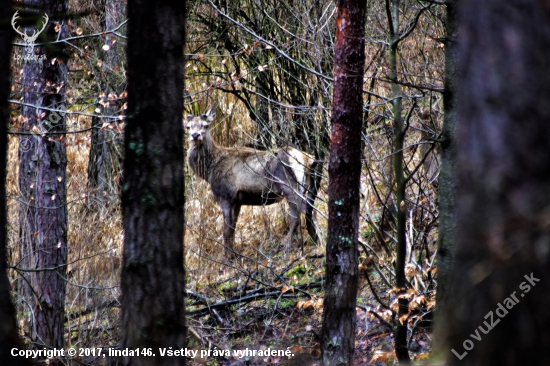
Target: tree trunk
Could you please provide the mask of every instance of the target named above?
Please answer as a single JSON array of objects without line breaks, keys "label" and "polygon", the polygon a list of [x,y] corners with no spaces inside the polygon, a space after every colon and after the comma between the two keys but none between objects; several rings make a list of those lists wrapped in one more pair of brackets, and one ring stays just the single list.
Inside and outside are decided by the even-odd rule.
[{"label": "tree trunk", "polygon": [[[406,208],[405,195],[406,183],[403,166],[404,162],[403,153],[405,130],[402,112],[402,94],[401,87],[397,79],[398,72],[397,67],[397,52],[400,39],[399,28],[399,0],[391,0],[391,6],[389,0],[387,0],[386,4],[390,29],[389,71],[393,97],[392,101],[393,111],[394,140],[393,143],[393,167],[396,190],[395,196],[397,205],[396,209],[397,229],[396,237],[397,241],[397,251],[395,268],[396,286],[398,289],[398,295],[406,293],[407,290],[406,285],[405,268],[406,256]],[[405,296],[398,299],[398,323],[395,329],[395,347],[396,355],[400,363],[404,362],[409,363],[410,359],[407,347],[407,325],[406,321],[400,322],[405,318],[408,313],[408,300]]]},{"label": "tree trunk", "polygon": [[6,189],[5,191],[6,169],[7,137],[7,129],[10,115],[8,102],[10,91],[10,60],[13,31],[8,20],[14,14],[11,5],[5,5],[0,8],[0,125],[0,320],[0,364],[17,366],[30,365],[30,361],[23,357],[12,357],[11,352],[14,347],[20,349],[24,346],[19,338],[16,320],[16,313],[12,302],[10,282],[7,273],[7,258],[6,253],[7,235],[6,230],[7,226]]},{"label": "tree trunk", "polygon": [[456,76],[456,35],[457,29],[456,4],[453,0],[446,3],[447,12],[445,52],[446,60],[444,102],[445,113],[442,133],[441,152],[441,167],[438,186],[439,216],[438,254],[437,261],[437,310],[436,327],[438,336],[434,337],[436,347],[443,344],[446,337],[445,333],[447,329],[444,317],[438,316],[445,313],[451,299],[452,287],[452,272],[454,264],[456,215],[455,213],[456,187],[456,114],[455,104]]},{"label": "tree trunk", "polygon": [[265,74],[270,71],[265,71],[256,77],[256,102],[254,112],[253,110],[254,119],[256,123],[256,129],[255,146],[264,149],[272,149],[273,134],[273,130],[271,126],[271,122],[269,116],[269,108],[272,97],[268,85],[269,81]]},{"label": "tree trunk", "polygon": [[[26,62],[23,69],[23,102],[32,106],[23,106],[23,115],[26,119],[22,126],[22,132],[29,134],[20,138],[19,151],[19,187],[21,191],[20,220],[20,255],[22,267],[38,271],[24,273],[25,280],[20,282],[23,295],[32,309],[32,324],[31,339],[40,348],[45,347],[64,348],[64,311],[66,284],[67,241],[66,172],[67,156],[63,140],[66,129],[65,115],[58,111],[65,108],[65,94],[68,76],[65,56],[61,44],[51,45],[27,47],[34,59]],[[66,0],[29,1],[25,4],[37,7],[50,17],[44,32],[48,40],[67,37],[68,31],[66,21],[52,19],[57,15],[66,13],[68,6]],[[41,26],[44,20],[40,19],[36,27]]]},{"label": "tree trunk", "polygon": [[322,337],[322,361],[324,365],[352,365],[355,345],[356,299],[358,273],[357,268],[359,201],[359,184],[361,164],[362,94],[365,54],[364,36],[366,1],[337,0],[337,6],[334,74],[334,88],[329,168],[328,207],[329,212],[328,235],[326,250],[326,277]]},{"label": "tree trunk", "polygon": [[[118,199],[122,160],[122,136],[116,128],[102,128],[104,123],[112,124],[116,121],[112,118],[93,117],[92,123],[91,144],[88,167],[88,186],[94,203],[103,203],[107,204]],[[121,65],[124,46],[117,37],[111,34],[107,34],[104,39],[108,49],[103,52],[102,77],[99,82],[103,94],[98,99],[97,107],[101,109],[104,116],[116,116],[120,114],[120,103],[117,99],[123,91],[125,80],[121,80],[117,71]],[[103,0],[104,18],[103,25],[105,30],[111,30],[118,26],[124,19],[124,2],[120,0]]]},{"label": "tree trunk", "polygon": [[121,289],[122,293],[122,348],[151,350],[153,355],[123,359],[124,365],[186,365],[185,357],[162,357],[159,349],[180,349],[186,347],[186,335],[184,298],[185,276],[183,261],[184,215],[184,180],[183,173],[184,159],[182,118],[183,108],[183,79],[185,27],[184,2],[134,0],[129,2],[128,71],[128,118],[125,130],[124,182],[122,192],[123,225],[125,232]]},{"label": "tree trunk", "polygon": [[550,7],[547,2],[532,0],[521,1],[511,0],[461,1],[459,20],[457,79],[458,152],[457,161],[457,240],[452,298],[446,316],[448,331],[448,365],[550,365],[550,311],[550,232],[548,223],[550,202],[550,171],[548,167],[550,124],[550,68]]}]

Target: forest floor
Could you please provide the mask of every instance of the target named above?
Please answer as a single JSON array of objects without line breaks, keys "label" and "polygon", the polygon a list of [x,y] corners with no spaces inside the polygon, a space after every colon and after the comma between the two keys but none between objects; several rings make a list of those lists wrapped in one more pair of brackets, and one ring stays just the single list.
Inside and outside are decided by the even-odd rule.
[{"label": "forest floor", "polygon": [[[200,289],[202,294],[209,293],[222,299],[206,307],[207,298],[192,291],[187,292],[191,302],[188,308],[190,331],[190,346],[198,350],[211,349],[221,350],[215,358],[212,350],[209,357],[193,359],[192,364],[203,365],[319,365],[321,352],[320,345],[322,327],[323,293],[323,267],[324,257],[322,248],[310,244],[307,248],[308,256],[290,259],[278,272],[275,267],[249,272],[248,278],[239,284],[237,273],[244,268],[219,263],[219,271],[234,272],[223,283],[213,283]],[[355,365],[387,365],[396,363],[393,347],[393,329],[391,325],[391,312],[380,308],[362,271],[359,283],[357,311]],[[409,346],[413,360],[427,359],[431,346],[430,334],[422,326],[414,326],[415,332]],[[371,273],[373,287],[379,290],[378,296],[393,296],[385,291],[378,278]],[[282,351],[290,350],[291,357],[278,355],[266,357],[262,354],[267,350]],[[279,280],[270,285],[270,274]],[[372,316],[373,311],[380,317]],[[261,355],[253,354],[262,350]]]},{"label": "forest floor", "polygon": [[[232,351],[230,356],[199,358],[194,359],[191,364],[206,365],[277,365],[293,366],[306,365],[312,366],[321,365],[320,337],[322,322],[322,313],[314,308],[303,310],[282,309],[278,310],[281,315],[279,319],[275,319],[269,327],[264,324],[250,323],[243,336],[237,336],[233,342]],[[355,358],[354,365],[388,365],[397,364],[393,350],[393,333],[376,320],[369,321],[367,311],[358,308],[357,314]],[[422,330],[414,337],[411,348],[416,350],[410,354],[414,360],[421,360],[427,358],[430,350],[431,340],[429,334]],[[267,350],[289,350],[293,353],[291,357],[279,356],[264,357],[247,355],[238,351]],[[190,340],[190,346],[195,346],[200,351],[200,343],[191,335]]]}]

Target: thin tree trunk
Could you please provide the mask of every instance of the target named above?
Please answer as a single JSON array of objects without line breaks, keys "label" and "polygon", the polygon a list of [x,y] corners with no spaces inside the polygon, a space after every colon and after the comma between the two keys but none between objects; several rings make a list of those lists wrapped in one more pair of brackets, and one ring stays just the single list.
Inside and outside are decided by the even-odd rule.
[{"label": "thin tree trunk", "polygon": [[[403,153],[405,130],[402,112],[402,94],[401,87],[397,79],[397,53],[399,42],[399,0],[391,0],[391,6],[388,0],[386,2],[390,27],[390,35],[389,68],[393,99],[392,103],[393,107],[394,143],[393,144],[393,170],[395,175],[397,214],[397,231],[396,235],[397,243],[397,252],[395,268],[396,274],[396,286],[399,290],[398,295],[406,292],[405,262],[406,260],[406,211],[405,192],[406,184],[403,166],[404,162]],[[395,345],[396,355],[400,363],[405,363],[410,362],[410,359],[407,347],[407,322],[402,320],[408,313],[408,300],[405,296],[398,299],[398,324],[395,330]]]},{"label": "thin tree trunk", "polygon": [[182,118],[183,108],[183,79],[185,27],[185,2],[166,0],[158,1],[134,0],[129,2],[128,71],[128,117],[125,133],[124,179],[122,193],[123,222],[125,233],[121,289],[122,293],[122,348],[151,350],[151,355],[123,359],[124,365],[186,365],[186,357],[175,357],[161,356],[161,349],[180,349],[186,347],[186,333],[184,300],[185,274],[183,262],[184,212],[184,180],[183,173],[184,159]]},{"label": "thin tree trunk", "polygon": [[[31,340],[39,345],[56,348],[64,348],[64,313],[66,282],[67,244],[66,169],[67,159],[65,146],[62,138],[66,128],[65,116],[60,112],[55,112],[42,108],[64,109],[67,80],[67,66],[61,45],[50,45],[31,47],[35,59],[26,62],[23,69],[23,102],[32,105],[23,107],[23,115],[26,119],[22,126],[22,132],[30,134],[20,138],[19,151],[19,187],[21,191],[20,220],[20,253],[21,263],[24,268],[40,270],[24,274],[26,280],[20,282],[23,295],[32,308],[32,321]],[[37,7],[50,17],[44,32],[48,40],[67,37],[68,31],[66,21],[53,20],[54,16],[66,13],[68,6],[66,0],[29,1],[25,4]],[[36,27],[41,26],[44,20],[40,19]]]},{"label": "thin tree trunk", "polygon": [[326,277],[322,337],[322,361],[324,365],[352,365],[355,345],[356,299],[358,273],[357,268],[359,201],[359,184],[361,165],[362,95],[365,56],[364,41],[366,1],[338,0],[337,4],[333,108],[331,132],[332,137],[329,167],[328,208],[329,212],[328,235],[326,250]]},{"label": "thin tree trunk", "polygon": [[266,85],[269,81],[265,74],[270,71],[267,71],[256,77],[256,101],[255,108],[253,112],[256,124],[256,144],[261,148],[268,149],[272,148],[272,136],[273,130],[271,126],[271,122],[269,116],[269,109],[271,96],[269,89]]},{"label": "thin tree trunk", "polygon": [[[325,127],[324,123],[318,123],[317,130],[309,131],[311,140],[313,144],[312,148],[315,160],[311,167],[309,180],[307,200],[308,204],[305,212],[306,227],[311,239],[314,243],[318,243],[319,239],[314,222],[314,204],[317,197],[321,182],[323,171],[324,160],[329,147],[330,139],[328,131]],[[331,49],[331,38],[329,34],[329,27],[322,28],[320,23],[321,21],[323,10],[319,0],[314,0],[313,10],[317,23],[312,31],[312,38],[318,37],[322,39],[318,42],[326,49]],[[314,90],[310,98],[310,106],[330,105],[330,98],[329,93],[323,93],[323,86],[327,82],[317,75],[316,82],[319,88]],[[324,75],[328,75],[333,68],[333,58],[331,53],[317,53],[317,60],[316,58],[317,70]],[[320,120],[325,121],[324,116]]]},{"label": "thin tree trunk", "polygon": [[[114,124],[115,120],[108,118],[93,117],[92,123],[91,144],[88,167],[88,187],[94,200],[93,204],[100,203],[107,204],[117,200],[119,192],[119,184],[122,167],[122,136],[117,128],[102,128],[104,123]],[[122,64],[123,45],[116,36],[109,34],[105,36],[105,45],[109,47],[103,51],[102,77],[99,82],[102,93],[98,100],[98,106],[106,116],[115,116],[120,114],[118,98],[122,92],[125,81],[118,78],[118,70]],[[120,25],[124,18],[124,0],[103,0],[104,21],[102,22],[105,30],[110,30]]]}]

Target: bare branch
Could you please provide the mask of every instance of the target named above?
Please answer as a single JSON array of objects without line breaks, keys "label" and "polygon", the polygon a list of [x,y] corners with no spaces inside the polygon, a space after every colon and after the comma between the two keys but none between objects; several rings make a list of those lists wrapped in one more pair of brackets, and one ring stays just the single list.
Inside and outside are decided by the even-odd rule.
[{"label": "bare branch", "polygon": [[[128,20],[126,19],[121,23],[117,26],[111,30],[108,30],[101,32],[90,34],[70,37],[57,40],[50,42],[33,43],[34,46],[49,44],[68,43],[70,41],[87,38],[96,37],[102,37],[107,34],[113,34],[123,39],[127,39],[127,37],[117,32],[118,30],[126,24]],[[26,47],[29,45],[26,43],[12,43],[12,45],[20,47]]]},{"label": "bare branch", "polygon": [[297,61],[282,50],[273,43],[265,39],[244,25],[237,21],[232,18],[216,7],[216,6],[211,0],[207,0],[214,10],[215,10],[223,17],[242,29],[247,33],[259,40],[265,44],[270,46],[283,57],[296,65],[304,70],[325,80],[333,82],[333,79],[310,68]]}]

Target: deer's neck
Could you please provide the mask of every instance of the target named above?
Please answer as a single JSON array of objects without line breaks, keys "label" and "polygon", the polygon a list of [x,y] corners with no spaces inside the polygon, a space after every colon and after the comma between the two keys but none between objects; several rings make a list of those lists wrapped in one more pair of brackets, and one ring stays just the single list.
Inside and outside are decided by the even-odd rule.
[{"label": "deer's neck", "polygon": [[212,168],[215,164],[218,158],[219,152],[220,149],[208,134],[200,145],[194,143],[190,148],[188,155],[188,162],[194,173],[203,179],[209,182],[209,178]]}]

